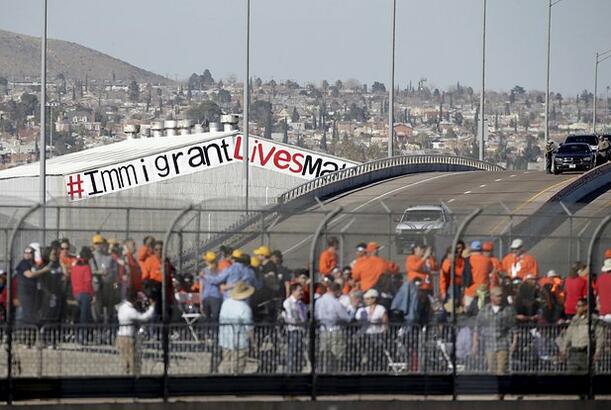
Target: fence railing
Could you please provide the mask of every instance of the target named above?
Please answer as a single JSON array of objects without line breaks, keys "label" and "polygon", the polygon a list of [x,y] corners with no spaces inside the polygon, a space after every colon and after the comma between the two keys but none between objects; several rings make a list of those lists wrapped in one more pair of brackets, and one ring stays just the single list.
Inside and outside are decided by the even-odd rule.
[{"label": "fence railing", "polygon": [[[472,338],[475,328],[467,324],[454,327],[450,324],[431,324],[424,326],[396,324],[367,326],[357,323],[327,329],[321,326],[272,324],[195,324],[169,323],[168,375],[208,376],[249,374],[262,376],[311,374],[326,375],[450,375],[455,365],[457,375],[558,375],[585,374],[587,370],[587,355],[580,355],[572,349],[563,352],[563,340],[566,336],[567,325],[548,325],[518,326],[509,331],[514,344],[502,349],[481,343],[473,350]],[[11,378],[35,377],[158,376],[164,374],[163,325],[152,324],[139,327],[134,337],[123,340],[117,333],[119,327],[111,325],[46,325],[41,327],[23,326],[12,328],[12,344],[7,346],[8,326],[1,328],[3,348],[0,352],[0,378],[8,378],[7,365],[10,359],[12,369]],[[611,326],[601,322],[601,340],[596,341],[599,351],[593,356],[593,373],[599,375],[611,375]],[[309,353],[310,333],[312,327],[315,333],[314,368]],[[498,363],[498,352],[504,352],[504,363]],[[453,330],[457,336],[453,345]]]}]

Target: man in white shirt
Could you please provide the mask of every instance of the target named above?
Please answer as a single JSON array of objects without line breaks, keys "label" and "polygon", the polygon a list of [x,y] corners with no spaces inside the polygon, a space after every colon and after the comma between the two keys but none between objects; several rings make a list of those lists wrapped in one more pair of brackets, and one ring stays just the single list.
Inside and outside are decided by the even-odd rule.
[{"label": "man in white shirt", "polygon": [[287,343],[288,347],[287,362],[287,373],[300,373],[302,369],[304,360],[304,340],[307,317],[307,308],[302,301],[303,293],[303,286],[299,283],[295,283],[290,285],[289,289],[290,295],[283,303],[283,311],[282,316],[287,326]]},{"label": "man in white shirt", "polygon": [[143,322],[149,321],[154,315],[155,309],[154,302],[149,306],[145,312],[138,311],[134,305],[137,303],[138,297],[136,292],[130,292],[125,300],[119,305],[117,314],[119,323],[119,329],[117,333],[117,339],[116,343],[122,365],[128,375],[132,374],[138,376],[140,372],[140,355],[136,354],[136,336],[138,325]]}]

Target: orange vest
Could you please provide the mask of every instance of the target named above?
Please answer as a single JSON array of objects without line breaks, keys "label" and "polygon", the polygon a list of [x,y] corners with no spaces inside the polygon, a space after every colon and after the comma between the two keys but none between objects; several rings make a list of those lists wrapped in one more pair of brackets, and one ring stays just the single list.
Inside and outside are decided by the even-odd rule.
[{"label": "orange vest", "polygon": [[405,262],[407,275],[408,280],[413,281],[419,278],[422,282],[420,288],[429,290],[433,289],[430,273],[424,271],[426,261],[422,258],[418,256],[414,255],[408,255]]},{"label": "orange vest", "polygon": [[469,257],[473,282],[465,291],[466,296],[474,297],[477,291],[480,286],[489,284],[489,276],[493,269],[493,265],[489,257],[479,253],[475,253]]},{"label": "orange vest", "polygon": [[144,263],[144,268],[142,272],[142,280],[152,280],[161,283],[162,281],[162,274],[161,261],[158,256],[153,254],[153,255],[149,256]]}]

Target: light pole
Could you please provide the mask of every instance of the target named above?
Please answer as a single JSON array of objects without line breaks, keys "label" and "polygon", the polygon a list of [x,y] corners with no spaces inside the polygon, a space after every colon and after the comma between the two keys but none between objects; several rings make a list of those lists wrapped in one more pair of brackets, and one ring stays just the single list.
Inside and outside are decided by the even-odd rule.
[{"label": "light pole", "polygon": [[[546,65],[546,86],[545,109],[545,140],[546,146],[549,141],[549,106],[550,84],[550,70],[551,36],[551,29],[552,7],[563,0],[554,0],[556,1],[549,0],[548,6],[547,29]],[[545,169],[548,169],[548,165],[547,162],[549,157],[545,156]]]},{"label": "light pole", "polygon": [[592,133],[595,134],[596,132],[596,119],[597,121],[596,114],[597,102],[598,70],[598,64],[610,58],[611,58],[611,49],[608,50],[601,53],[597,52],[595,59],[595,65],[594,88],[593,112],[592,129]]},{"label": "light pole", "polygon": [[396,0],[392,0],[391,27],[391,63],[390,78],[389,101],[389,119],[388,148],[388,157],[392,157],[394,153],[394,88],[395,66],[395,50],[396,6]]},{"label": "light pole", "polygon": [[40,114],[40,131],[39,154],[39,201],[42,206],[40,220],[40,224],[42,231],[41,246],[45,244],[46,216],[46,211],[45,207],[46,199],[46,140],[45,136],[46,126],[46,57],[47,48],[46,46],[47,34],[47,0],[43,0],[43,32],[41,38],[41,91]]},{"label": "light pole", "polygon": [[243,117],[244,123],[243,148],[244,178],[245,213],[248,213],[249,209],[249,103],[250,99],[249,78],[249,62],[250,46],[249,42],[250,34],[250,0],[246,0],[246,42],[245,53],[246,60],[245,65],[244,88],[243,94],[244,104],[244,113]]},{"label": "light pole", "polygon": [[605,131],[606,133],[607,125],[606,125],[609,121],[609,94],[610,86],[606,86],[606,91],[605,110]]},{"label": "light pole", "polygon": [[479,153],[478,157],[480,161],[484,161],[484,153],[485,117],[484,113],[485,111],[485,54],[486,32],[486,14],[487,0],[483,0],[483,14],[482,37],[482,83],[480,105],[480,124],[481,122],[479,141]]}]

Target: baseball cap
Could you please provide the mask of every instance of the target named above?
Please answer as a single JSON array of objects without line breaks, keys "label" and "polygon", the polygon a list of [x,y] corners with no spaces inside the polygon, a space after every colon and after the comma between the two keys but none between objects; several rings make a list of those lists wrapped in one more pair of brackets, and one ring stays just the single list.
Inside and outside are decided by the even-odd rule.
[{"label": "baseball cap", "polygon": [[517,249],[522,248],[523,245],[523,241],[520,239],[514,239],[511,244],[510,249]]},{"label": "baseball cap", "polygon": [[253,251],[254,255],[267,257],[271,256],[271,251],[269,247],[264,245],[263,245],[258,248],[257,248]]},{"label": "baseball cap", "polygon": [[549,270],[546,275],[548,277],[557,277],[559,276],[555,270]]},{"label": "baseball cap", "polygon": [[217,255],[215,252],[211,251],[207,251],[202,255],[202,259],[206,261],[207,262],[212,263],[216,261],[217,259]]},{"label": "baseball cap", "polygon": [[379,244],[375,242],[371,242],[367,244],[366,248],[367,252],[374,252],[378,250],[380,246],[379,245]]},{"label": "baseball cap", "polygon": [[102,244],[106,242],[106,240],[103,236],[98,233],[92,237],[92,242],[94,245],[98,244]]},{"label": "baseball cap", "polygon": [[356,247],[356,251],[361,252],[366,250],[367,246],[367,244],[365,243],[359,243]]},{"label": "baseball cap", "polygon": [[239,259],[243,258],[244,254],[240,249],[236,249],[232,251],[231,257],[234,259]]},{"label": "baseball cap", "polygon": [[494,249],[494,245],[493,242],[487,241],[482,244],[482,250],[485,251],[491,251]]},{"label": "baseball cap", "polygon": [[474,240],[476,241],[472,241],[470,246],[471,250],[478,251],[479,251],[482,249],[482,245],[480,241]]},{"label": "baseball cap", "polygon": [[378,298],[379,296],[379,292],[375,289],[371,288],[364,293],[363,297],[366,298]]}]

